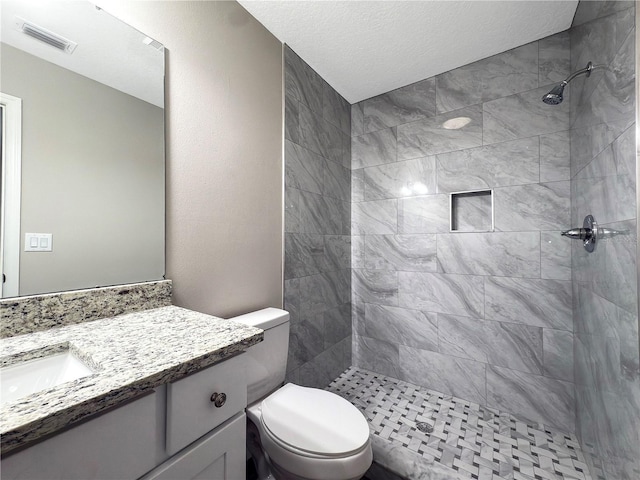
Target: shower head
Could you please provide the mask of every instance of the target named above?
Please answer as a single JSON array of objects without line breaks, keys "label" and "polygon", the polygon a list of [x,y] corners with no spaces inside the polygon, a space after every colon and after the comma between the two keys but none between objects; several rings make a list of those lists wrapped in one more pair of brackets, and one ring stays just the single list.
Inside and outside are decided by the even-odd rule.
[{"label": "shower head", "polygon": [[568,82],[564,81],[554,87],[550,92],[546,94],[542,97],[542,101],[546,104],[551,105],[555,105],[560,104],[563,100],[563,93],[564,89]]},{"label": "shower head", "polygon": [[545,104],[552,105],[556,105],[560,104],[563,100],[563,92],[566,85],[578,75],[584,74],[588,77],[590,76],[591,72],[595,67],[592,62],[588,62],[587,66],[581,70],[577,71],[572,74],[566,79],[557,85],[553,87],[551,91],[543,96],[542,100]]}]

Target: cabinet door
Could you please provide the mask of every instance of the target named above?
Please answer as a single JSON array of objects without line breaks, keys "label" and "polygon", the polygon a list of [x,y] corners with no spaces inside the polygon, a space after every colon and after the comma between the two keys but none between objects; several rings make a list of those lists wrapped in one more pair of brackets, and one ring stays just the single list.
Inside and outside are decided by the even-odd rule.
[{"label": "cabinet door", "polygon": [[245,452],[246,422],[246,415],[242,412],[231,419],[141,478],[140,480],[244,480],[246,476],[246,456]]}]

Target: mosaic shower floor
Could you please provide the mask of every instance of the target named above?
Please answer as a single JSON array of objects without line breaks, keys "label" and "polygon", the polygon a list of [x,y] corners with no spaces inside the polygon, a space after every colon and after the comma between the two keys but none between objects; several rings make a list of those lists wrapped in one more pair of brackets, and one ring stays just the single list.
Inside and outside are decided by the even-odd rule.
[{"label": "mosaic shower floor", "polygon": [[[366,415],[372,434],[393,444],[402,446],[432,464],[436,462],[453,470],[451,478],[466,478],[484,480],[592,480],[582,452],[575,436],[555,431],[542,425],[523,421],[509,414],[392,378],[351,367],[330,384],[329,390],[347,399]],[[374,461],[378,462],[383,452],[376,452],[374,447]],[[420,431],[418,427],[429,432]]]}]

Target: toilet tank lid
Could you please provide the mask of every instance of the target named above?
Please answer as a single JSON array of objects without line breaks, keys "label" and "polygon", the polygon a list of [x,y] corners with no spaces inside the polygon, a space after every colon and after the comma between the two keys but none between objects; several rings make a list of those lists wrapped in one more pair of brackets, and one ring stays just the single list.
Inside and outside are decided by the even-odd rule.
[{"label": "toilet tank lid", "polygon": [[369,440],[369,428],[366,419],[358,409],[345,399],[333,393],[313,388],[302,387],[294,384],[287,384],[261,402],[262,421],[272,434],[281,441],[303,451],[330,456],[343,456],[360,450]]},{"label": "toilet tank lid", "polygon": [[270,307],[235,317],[229,319],[249,326],[250,326],[266,330],[277,326],[289,321],[289,313],[284,310]]}]

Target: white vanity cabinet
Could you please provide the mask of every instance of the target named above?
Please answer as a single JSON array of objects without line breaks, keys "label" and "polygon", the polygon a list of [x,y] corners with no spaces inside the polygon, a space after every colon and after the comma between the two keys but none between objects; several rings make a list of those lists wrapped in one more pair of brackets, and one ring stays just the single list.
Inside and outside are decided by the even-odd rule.
[{"label": "white vanity cabinet", "polygon": [[2,458],[0,465],[2,480],[91,480],[136,478],[143,474],[163,460],[163,455],[160,449],[164,428],[161,420],[164,414],[163,388],[133,401],[38,443],[28,448]]},{"label": "white vanity cabinet", "polygon": [[[166,452],[172,457],[146,475],[140,480],[241,480],[245,478],[246,460],[245,447],[246,429],[246,417],[244,412],[247,402],[247,391],[244,356],[240,355],[231,359],[175,382],[167,385]],[[225,395],[224,402],[220,395]]]},{"label": "white vanity cabinet", "polygon": [[[160,386],[153,392],[22,450],[2,458],[0,466],[3,480],[25,479],[70,480],[154,479],[188,480],[192,479],[231,480],[245,479],[246,387],[243,355],[239,355],[174,382]],[[224,403],[219,394],[226,394]]]}]

